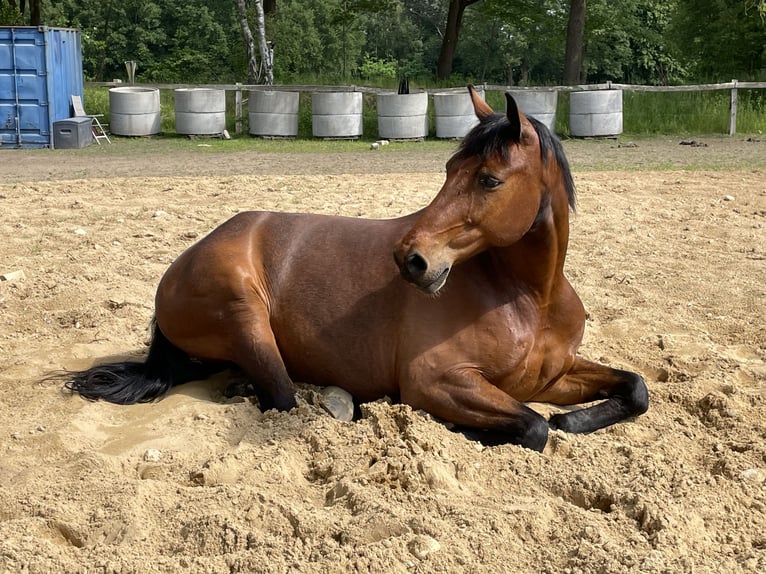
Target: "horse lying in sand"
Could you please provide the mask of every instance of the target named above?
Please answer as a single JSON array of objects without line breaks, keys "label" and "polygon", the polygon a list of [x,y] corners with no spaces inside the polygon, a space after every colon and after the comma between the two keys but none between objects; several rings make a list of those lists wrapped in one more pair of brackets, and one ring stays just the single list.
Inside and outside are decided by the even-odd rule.
[{"label": "horse lying in sand", "polygon": [[[342,387],[362,402],[388,395],[480,435],[489,442],[509,442],[542,451],[550,428],[585,434],[643,413],[648,409],[648,390],[640,375],[591,362],[576,356],[586,323],[583,305],[563,273],[569,230],[569,211],[575,204],[575,186],[560,143],[541,123],[520,113],[509,93],[505,114],[495,112],[468,86],[478,122],[448,162],[446,180],[433,201],[423,210],[397,219],[373,220],[305,214],[246,212],[234,216],[179,256],[163,276],[157,291],[153,337],[146,360],[99,365],[70,375],[66,386],[85,397],[126,404],[156,399],[173,386],[234,366],[242,371],[263,409],[289,410],[296,405],[294,381]],[[604,399],[589,407],[544,418],[524,404],[528,400],[570,405]]]}]

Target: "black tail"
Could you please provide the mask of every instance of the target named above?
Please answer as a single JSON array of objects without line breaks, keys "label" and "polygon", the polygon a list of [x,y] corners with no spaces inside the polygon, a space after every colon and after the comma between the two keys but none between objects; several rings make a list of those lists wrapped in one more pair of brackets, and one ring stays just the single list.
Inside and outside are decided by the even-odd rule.
[{"label": "black tail", "polygon": [[59,373],[47,378],[57,378],[66,379],[65,388],[90,400],[103,400],[118,404],[132,404],[156,400],[169,391],[173,386],[194,380],[205,379],[214,373],[225,369],[227,365],[221,363],[196,360],[174,345],[167,339],[153,320],[152,325],[153,334],[147,358],[144,362],[136,361],[127,361],[97,365],[84,371]]}]

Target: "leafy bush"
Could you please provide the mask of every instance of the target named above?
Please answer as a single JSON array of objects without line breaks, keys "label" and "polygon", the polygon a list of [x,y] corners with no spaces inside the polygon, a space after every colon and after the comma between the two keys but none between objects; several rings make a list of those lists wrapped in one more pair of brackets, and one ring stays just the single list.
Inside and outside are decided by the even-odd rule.
[{"label": "leafy bush", "polygon": [[367,53],[365,53],[363,62],[361,68],[361,77],[365,79],[381,78],[384,79],[394,79],[397,75],[397,62],[392,59],[381,59],[372,57]]},{"label": "leafy bush", "polygon": [[0,0],[0,26],[20,26],[24,24],[24,18],[18,8]]}]

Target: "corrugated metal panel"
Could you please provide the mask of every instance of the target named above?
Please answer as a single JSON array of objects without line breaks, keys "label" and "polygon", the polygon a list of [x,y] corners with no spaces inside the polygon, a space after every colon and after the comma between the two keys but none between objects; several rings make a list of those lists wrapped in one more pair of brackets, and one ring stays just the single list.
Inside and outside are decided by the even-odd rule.
[{"label": "corrugated metal panel", "polygon": [[0,27],[0,145],[14,147],[52,147],[53,122],[71,117],[70,104],[72,95],[83,95],[82,59],[80,31],[71,29],[40,27]]}]

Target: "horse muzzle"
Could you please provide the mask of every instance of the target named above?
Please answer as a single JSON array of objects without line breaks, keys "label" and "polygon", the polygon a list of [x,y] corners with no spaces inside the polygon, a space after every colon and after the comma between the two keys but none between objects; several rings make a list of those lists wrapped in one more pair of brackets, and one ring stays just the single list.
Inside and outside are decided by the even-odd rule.
[{"label": "horse muzzle", "polygon": [[394,253],[394,259],[399,268],[403,278],[427,293],[432,294],[436,294],[443,287],[447,280],[451,267],[448,265],[433,265],[420,253],[416,250],[411,250],[406,253],[401,253],[397,249]]}]

